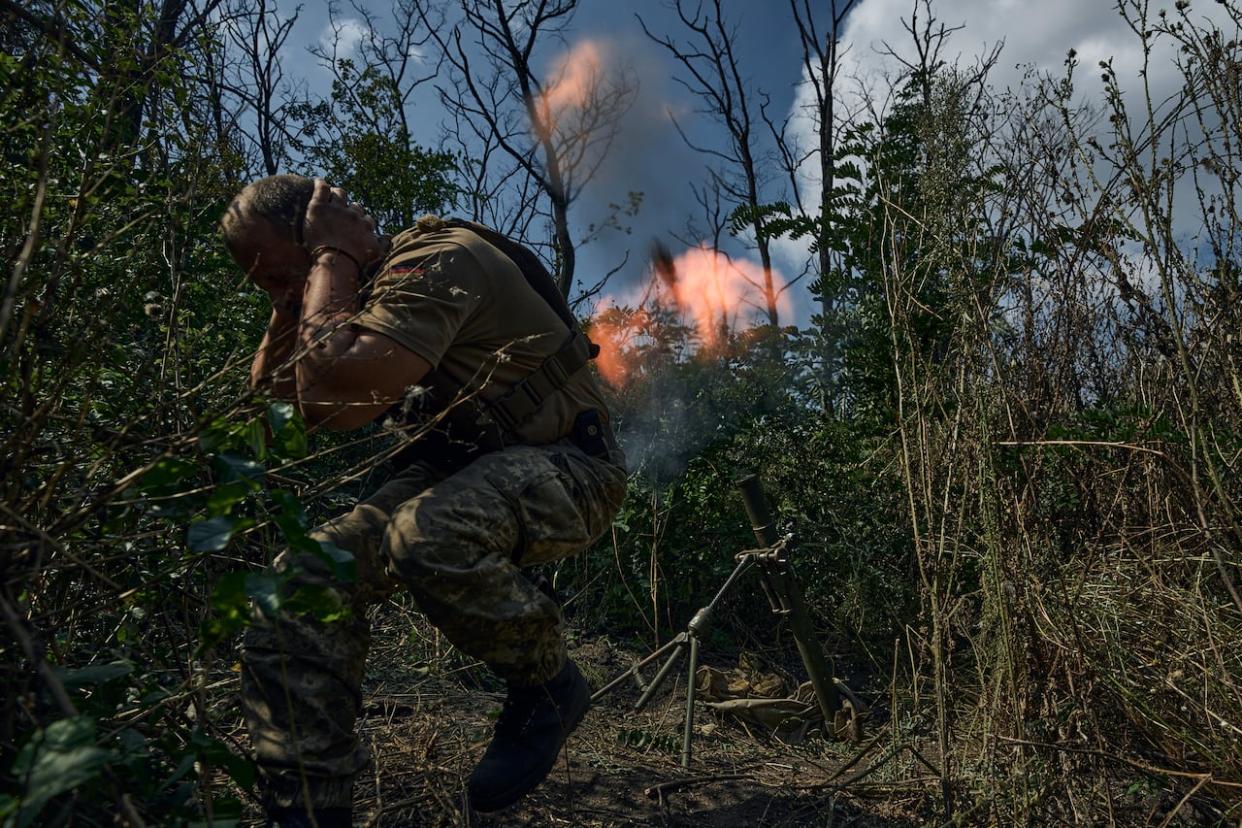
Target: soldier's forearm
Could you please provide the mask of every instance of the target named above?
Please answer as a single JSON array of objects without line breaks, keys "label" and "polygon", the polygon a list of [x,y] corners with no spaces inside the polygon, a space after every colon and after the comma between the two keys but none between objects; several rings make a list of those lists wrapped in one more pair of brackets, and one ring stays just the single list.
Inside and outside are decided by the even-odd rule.
[{"label": "soldier's forearm", "polygon": [[291,360],[296,348],[300,309],[295,303],[274,303],[269,324],[251,367],[250,384],[252,388],[269,392],[278,399],[290,400],[296,397],[295,373]]},{"label": "soldier's forearm", "polygon": [[329,252],[320,255],[312,266],[305,291],[298,333],[298,343],[301,355],[296,364],[296,385],[298,397],[303,405],[331,401],[334,372],[340,367],[341,359],[355,344],[357,333],[348,323],[359,311],[358,279],[360,275],[356,264],[347,257]]},{"label": "soldier's forearm", "polygon": [[353,344],[356,334],[345,322],[359,311],[358,267],[348,258],[329,251],[320,255],[312,266],[304,294],[299,333],[300,345],[308,351],[304,360],[309,368],[318,367],[348,349]]}]

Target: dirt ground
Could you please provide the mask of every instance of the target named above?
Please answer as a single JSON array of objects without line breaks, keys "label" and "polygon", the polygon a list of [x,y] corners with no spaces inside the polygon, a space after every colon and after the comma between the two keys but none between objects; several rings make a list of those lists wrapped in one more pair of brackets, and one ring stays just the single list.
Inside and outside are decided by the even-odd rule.
[{"label": "dirt ground", "polygon": [[[594,706],[568,744],[551,776],[528,798],[505,811],[489,815],[472,814],[465,805],[464,783],[487,742],[503,697],[498,687],[469,688],[471,681],[487,680],[481,671],[464,664],[457,669],[426,676],[395,671],[373,682],[360,729],[376,757],[372,777],[361,781],[356,795],[358,824],[377,826],[842,826],[913,826],[935,821],[930,777],[913,763],[893,760],[842,791],[838,784],[883,757],[884,739],[858,744],[825,741],[815,732],[799,744],[786,744],[701,708],[695,721],[694,760],[689,771],[680,768],[680,743],[685,689],[684,678],[669,682],[646,711],[632,711],[639,689],[630,681]],[[590,641],[570,649],[594,687],[627,668],[641,653],[615,651],[607,642]],[[372,663],[386,661],[383,653],[372,653]]]},{"label": "dirt ground", "polygon": [[[526,799],[498,814],[476,815],[465,805],[464,786],[469,773],[488,742],[504,697],[500,683],[483,667],[450,648],[416,613],[397,610],[375,626],[359,731],[375,758],[369,773],[359,780],[355,795],[355,824],[376,828],[414,826],[496,828],[527,826],[647,826],[897,828],[946,825],[933,752],[925,724],[902,718],[899,739],[886,709],[888,677],[843,674],[865,703],[872,704],[860,743],[826,740],[815,730],[793,744],[701,706],[695,718],[694,759],[688,771],[679,765],[686,681],[680,670],[643,712],[632,710],[640,689],[629,681],[595,705],[569,741],[550,777]],[[1134,776],[1122,772],[1107,792],[1112,822],[1086,821],[1053,803],[1032,824],[1090,824],[1190,826],[1223,824],[1187,805],[1180,789],[1151,785],[1135,794]],[[600,687],[646,654],[599,638],[576,637],[570,632],[570,652],[594,688]],[[991,801],[998,788],[974,796],[964,787],[958,791],[953,825],[996,824]],[[703,662],[722,670],[737,666],[740,657],[780,658],[783,647],[762,647],[763,653],[704,649]],[[800,671],[796,656],[786,652],[788,672],[784,678],[795,681]],[[263,824],[253,800],[243,825]],[[239,720],[230,734],[243,747],[247,741]],[[219,702],[235,713],[235,688]]]}]

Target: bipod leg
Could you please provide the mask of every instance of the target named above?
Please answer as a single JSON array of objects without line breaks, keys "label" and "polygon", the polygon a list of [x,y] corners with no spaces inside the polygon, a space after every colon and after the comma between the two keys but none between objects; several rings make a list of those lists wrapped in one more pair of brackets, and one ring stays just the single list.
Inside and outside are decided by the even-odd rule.
[{"label": "bipod leg", "polygon": [[680,639],[680,635],[670,640],[617,676],[590,696],[593,703],[598,701],[632,675],[642,691],[649,685],[644,684],[640,672],[643,668],[657,659],[670,649],[676,646]]},{"label": "bipod leg", "polygon": [[688,634],[683,632],[678,635],[673,641],[674,645],[673,651],[669,657],[654,676],[634,706],[635,711],[642,710],[648,703],[654,694],[664,682],[685,651]]},{"label": "bipod leg", "polygon": [[697,680],[696,676],[699,656],[699,638],[692,633],[689,638],[688,680],[686,708],[681,761],[682,768],[689,768],[692,756],[692,742],[694,714],[696,700]]}]

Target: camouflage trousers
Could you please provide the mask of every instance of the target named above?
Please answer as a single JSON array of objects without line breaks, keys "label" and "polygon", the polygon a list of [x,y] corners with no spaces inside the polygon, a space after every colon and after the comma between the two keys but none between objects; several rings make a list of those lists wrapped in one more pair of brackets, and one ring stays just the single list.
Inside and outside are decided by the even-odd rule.
[{"label": "camouflage trousers", "polygon": [[546,563],[583,550],[608,528],[625,492],[625,474],[620,466],[590,457],[568,441],[548,446],[516,446],[485,455],[448,477],[420,463],[406,468],[348,513],[317,529],[313,534],[354,554],[357,578],[342,584],[319,557],[286,550],[273,565],[290,576],[290,589],[303,585],[330,588],[353,610],[343,620],[324,622],[288,611],[270,619],[258,617],[245,636],[242,664],[242,699],[253,747],[263,774],[267,806],[308,803],[318,807],[349,804],[355,775],[366,765],[369,756],[354,732],[370,635],[365,609],[401,588],[407,588],[430,621],[460,650],[482,661],[512,685],[537,685],[554,677],[566,659],[560,612],[555,603],[523,576],[518,566]]}]

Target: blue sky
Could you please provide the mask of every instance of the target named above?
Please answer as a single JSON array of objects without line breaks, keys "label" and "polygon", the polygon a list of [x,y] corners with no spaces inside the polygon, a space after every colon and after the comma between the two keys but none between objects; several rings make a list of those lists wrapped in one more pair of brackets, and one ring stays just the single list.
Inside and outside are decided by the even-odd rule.
[{"label": "blue sky", "polygon": [[[630,190],[643,191],[644,201],[631,235],[611,234],[579,250],[579,283],[589,285],[631,251],[630,263],[610,284],[619,292],[644,278],[645,253],[653,237],[678,245],[669,234],[682,232],[687,218],[697,210],[688,185],[704,179],[704,159],[682,144],[666,113],[672,109],[697,139],[712,135],[716,128],[692,112],[695,103],[673,79],[679,68],[663,49],[645,37],[634,15],[641,14],[653,31],[685,36],[676,17],[661,0],[626,3],[583,0],[563,42],[549,40],[535,56],[537,65],[548,66],[577,42],[586,37],[607,43],[613,58],[632,64],[640,82],[639,93],[608,162],[576,206],[572,219],[578,236],[606,213],[608,203],[623,201]],[[948,26],[965,26],[951,38],[948,56],[968,62],[995,44],[1004,43],[1002,58],[990,78],[998,89],[1018,84],[1027,68],[1059,73],[1068,49],[1076,49],[1083,67],[1082,86],[1088,95],[1099,92],[1095,62],[1112,57],[1124,85],[1136,86],[1141,54],[1111,0],[935,0],[934,13]],[[726,14],[738,23],[737,47],[742,70],[754,89],[770,94],[772,112],[782,116],[797,110],[798,85],[802,78],[801,55],[788,4],[782,0],[725,0]],[[860,0],[844,27],[845,70],[851,77],[840,93],[848,105],[862,84],[882,85],[897,69],[883,53],[886,42],[902,52],[908,39],[901,22],[913,9],[913,0]],[[312,93],[325,93],[329,74],[306,51],[328,31],[327,4],[305,4],[286,49],[287,76],[304,80]],[[431,87],[415,101],[412,114],[421,141],[434,145],[443,113]],[[786,276],[795,274],[803,251],[796,245],[783,245],[777,263]],[[804,284],[791,289],[796,321],[805,322],[812,306]],[[1153,72],[1157,94],[1177,82],[1173,72]],[[1221,17],[1215,3],[1198,1],[1194,10],[1205,17]],[[376,2],[365,6],[382,17],[389,4]],[[340,20],[358,16],[346,6],[337,13]],[[744,255],[744,243],[733,241],[729,252]],[[809,123],[795,124],[809,139]],[[779,198],[779,182],[766,195]],[[1170,55],[1157,55],[1156,62],[1167,62]],[[1152,12],[1167,4],[1154,0]]]},{"label": "blue sky", "polygon": [[[618,287],[644,279],[643,261],[651,240],[658,237],[676,246],[669,233],[683,234],[685,219],[697,209],[689,189],[690,182],[702,183],[705,160],[683,144],[667,115],[669,109],[679,112],[682,124],[696,137],[709,142],[716,129],[691,111],[695,102],[672,78],[678,67],[664,49],[645,37],[635,15],[640,13],[652,30],[683,34],[675,14],[661,2],[612,3],[605,0],[583,0],[563,43],[550,40],[536,56],[537,65],[549,66],[572,45],[585,37],[607,43],[612,59],[632,64],[639,80],[638,96],[608,161],[578,203],[573,218],[580,236],[589,224],[607,215],[609,203],[623,203],[631,190],[645,194],[639,215],[628,221],[634,231],[629,235],[614,232],[579,250],[580,283],[589,285],[620,262],[627,249],[631,249],[630,264],[610,282]],[[740,62],[754,89],[770,94],[773,112],[782,116],[790,110],[801,75],[800,53],[790,11],[785,2],[728,4],[728,13],[738,24]],[[326,95],[329,75],[308,50],[330,33],[327,4],[305,4],[286,46],[285,69],[288,79],[304,82],[312,94]],[[419,141],[435,144],[443,112],[431,87],[417,95],[412,113]],[[338,9],[337,20],[357,19],[358,15],[346,5]],[[388,3],[365,4],[365,8],[382,17],[387,13]]]}]

